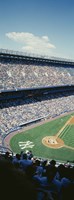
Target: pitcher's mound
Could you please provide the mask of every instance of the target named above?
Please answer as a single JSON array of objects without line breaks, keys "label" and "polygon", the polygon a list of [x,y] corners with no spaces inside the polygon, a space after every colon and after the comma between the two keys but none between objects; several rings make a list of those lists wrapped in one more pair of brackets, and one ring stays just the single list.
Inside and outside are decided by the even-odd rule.
[{"label": "pitcher's mound", "polygon": [[56,139],[56,136],[47,136],[42,139],[42,143],[46,146],[50,148],[60,148],[64,146],[64,141],[58,137]]}]

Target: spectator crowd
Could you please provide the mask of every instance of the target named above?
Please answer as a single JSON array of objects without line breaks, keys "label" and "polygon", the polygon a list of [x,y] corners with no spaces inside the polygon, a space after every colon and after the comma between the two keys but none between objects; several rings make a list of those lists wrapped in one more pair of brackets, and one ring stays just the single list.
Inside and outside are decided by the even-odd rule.
[{"label": "spectator crowd", "polygon": [[0,118],[0,134],[3,135],[7,134],[9,132],[16,127],[17,127],[22,124],[24,124],[29,121],[33,120],[33,121],[37,119],[42,117],[45,118],[48,116],[50,117],[48,118],[52,118],[68,112],[74,111],[74,96],[73,94],[69,96],[68,97],[66,93],[64,93],[62,97],[60,93],[57,97],[57,93],[56,95],[46,95],[46,96],[45,100],[44,97],[30,97],[26,99],[19,99],[7,101],[3,103],[2,101],[1,106],[0,113],[1,111]]},{"label": "spectator crowd", "polygon": [[[31,120],[34,120],[38,118],[45,117],[49,115],[50,118],[61,114],[62,113],[69,112],[74,110],[74,96],[73,94],[69,96],[65,94],[64,93],[62,97],[60,93],[57,97],[57,95],[51,95],[47,94],[45,99],[42,95],[42,97],[32,97],[25,99],[19,99],[12,101],[0,102],[0,136],[2,136],[6,134],[16,127],[27,122]],[[53,86],[59,85],[74,84],[74,71],[73,67],[69,67],[57,66],[59,67],[53,66],[34,65],[28,64],[23,64],[22,61],[14,61],[16,62],[10,61],[6,62],[4,61],[0,61],[0,90],[8,89],[25,88],[30,88],[42,86]]]},{"label": "spectator crowd", "polygon": [[6,153],[2,154],[0,154],[0,184],[1,182],[0,189],[0,194],[2,195],[2,199],[10,199],[10,195],[12,195],[12,200],[14,197],[21,200],[24,196],[24,199],[31,200],[69,200],[73,200],[74,198],[74,167],[67,163],[57,164],[56,160],[49,160],[51,161],[41,159],[36,157],[32,154],[32,151],[23,152],[23,150],[20,154],[16,153],[15,155],[11,155],[8,151]]},{"label": "spectator crowd", "polygon": [[0,62],[0,90],[14,89],[19,88],[30,88],[37,87],[54,86],[61,85],[74,84],[74,69],[73,67],[69,67],[57,66],[59,67],[53,66],[47,66],[35,65],[27,64],[23,64],[22,61],[19,61],[19,64],[16,60],[15,63],[11,62],[6,63],[3,61],[4,62]]}]

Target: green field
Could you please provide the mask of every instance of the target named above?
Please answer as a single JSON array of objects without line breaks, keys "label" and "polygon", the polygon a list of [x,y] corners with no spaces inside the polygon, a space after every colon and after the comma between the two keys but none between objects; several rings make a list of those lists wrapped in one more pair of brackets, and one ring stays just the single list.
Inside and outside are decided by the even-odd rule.
[{"label": "green field", "polygon": [[[32,150],[33,154],[36,156],[50,159],[54,159],[62,161],[68,161],[66,160],[73,161],[74,161],[74,149],[72,149],[64,147],[57,149],[49,148],[43,145],[42,143],[42,139],[47,136],[51,136],[56,135],[59,131],[65,124],[69,119],[72,116],[74,116],[74,113],[71,114],[63,117],[61,117],[56,119],[52,121],[48,122],[36,127],[23,132],[21,132],[12,137],[12,139],[10,141],[10,146],[13,151],[14,152],[19,154],[22,149],[25,153],[26,150]],[[74,126],[73,124],[71,125],[66,125],[68,126],[64,129],[59,137],[63,139],[65,144],[66,145],[70,147],[74,148]]]}]

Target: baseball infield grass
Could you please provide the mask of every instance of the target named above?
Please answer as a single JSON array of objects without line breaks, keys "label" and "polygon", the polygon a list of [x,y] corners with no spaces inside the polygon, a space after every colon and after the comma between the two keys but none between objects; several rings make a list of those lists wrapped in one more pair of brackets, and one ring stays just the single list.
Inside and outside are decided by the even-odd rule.
[{"label": "baseball infield grass", "polygon": [[[59,118],[53,120],[45,123],[39,126],[37,126],[31,129],[27,130],[23,132],[21,132],[12,137],[10,141],[10,146],[14,153],[20,153],[21,151],[32,150],[34,156],[43,157],[41,158],[55,159],[61,161],[66,161],[68,160],[73,162],[74,160],[74,123],[70,124],[69,124],[62,130],[62,126],[63,127],[64,127],[66,123],[71,117],[72,116],[74,116],[74,113],[70,114],[66,116],[63,116]],[[42,139],[47,136],[56,136],[56,134],[61,130],[61,135],[60,133],[59,138],[61,138],[64,142],[65,146],[64,146],[60,148],[51,148],[46,146],[42,143]]]}]

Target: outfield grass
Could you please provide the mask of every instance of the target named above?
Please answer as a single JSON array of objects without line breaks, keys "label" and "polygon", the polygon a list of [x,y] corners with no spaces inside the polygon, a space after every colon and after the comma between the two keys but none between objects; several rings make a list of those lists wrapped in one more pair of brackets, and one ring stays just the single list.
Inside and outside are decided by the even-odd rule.
[{"label": "outfield grass", "polygon": [[[32,151],[35,156],[44,157],[44,158],[60,160],[65,161],[67,160],[72,161],[74,160],[74,150],[69,149],[64,147],[58,149],[54,149],[50,148],[47,147],[42,144],[42,140],[44,137],[57,134],[60,129],[64,126],[67,121],[71,116],[71,114],[66,116],[58,118],[50,122],[48,122],[44,124],[31,129],[17,134],[18,135],[13,136],[13,137],[10,141],[10,146],[14,153],[20,153],[21,150],[25,151],[28,150],[32,150]],[[66,145],[73,147],[74,147],[74,125],[71,125],[71,126],[68,132],[62,136],[64,141]],[[19,145],[19,142],[26,142],[28,141],[32,142],[33,148],[29,148],[27,145],[26,148],[22,149],[21,148]],[[72,114],[73,116],[74,114],[74,113]]]},{"label": "outfield grass", "polygon": [[64,133],[60,138],[64,140],[65,144],[71,147],[74,147],[74,125],[68,125],[66,131],[65,129]]}]

